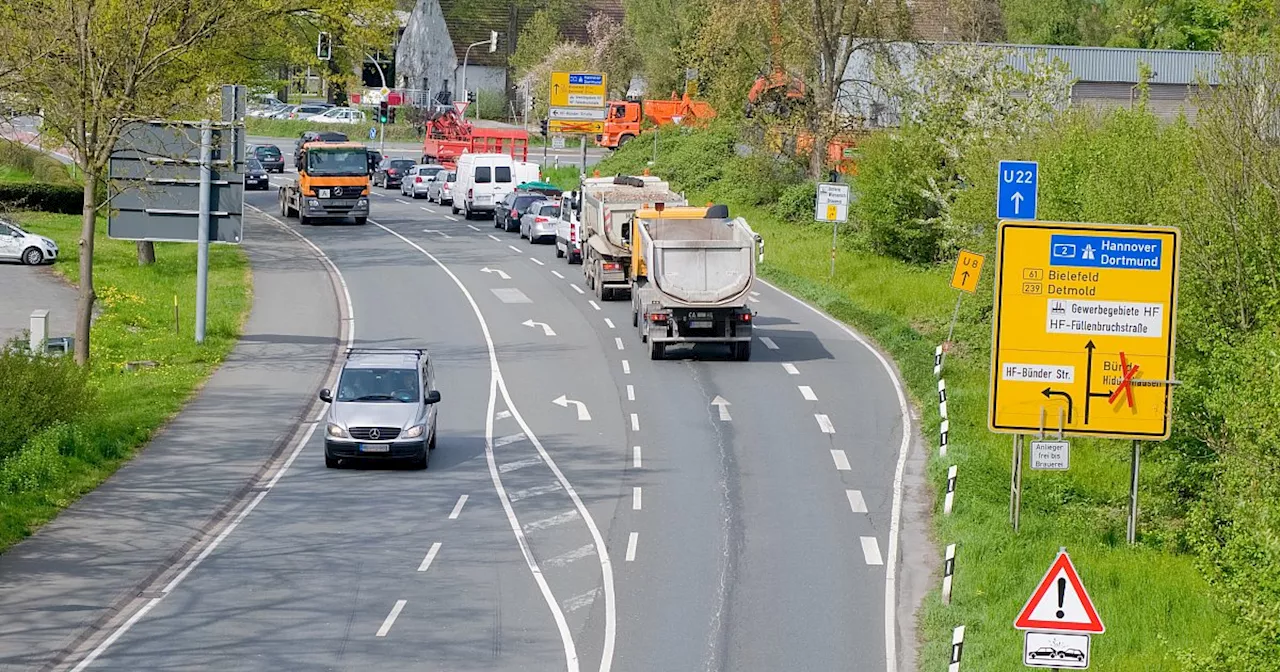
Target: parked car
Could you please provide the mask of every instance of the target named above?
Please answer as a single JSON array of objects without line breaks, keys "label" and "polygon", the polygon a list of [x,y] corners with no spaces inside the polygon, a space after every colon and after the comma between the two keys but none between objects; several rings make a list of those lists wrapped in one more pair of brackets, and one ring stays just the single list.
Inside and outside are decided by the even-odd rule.
[{"label": "parked car", "polygon": [[520,218],[521,232],[521,237],[529,239],[530,244],[541,242],[553,241],[556,234],[557,217],[560,211],[560,205],[558,201],[546,200],[539,200],[529,206],[527,210]]},{"label": "parked car", "polygon": [[571,191],[568,197],[561,199],[561,210],[556,222],[556,235],[555,244],[557,258],[565,258],[568,264],[582,263],[582,251],[580,237],[579,221],[576,213],[573,209],[573,201],[574,195]]},{"label": "parked car", "polygon": [[438,172],[446,170],[444,166],[436,164],[418,164],[413,166],[405,177],[401,185],[401,193],[416,199],[427,195],[428,180]]},{"label": "parked car", "polygon": [[246,190],[268,190],[270,186],[269,176],[266,170],[259,160],[252,157],[246,158],[246,169],[244,183]]},{"label": "parked car", "polygon": [[29,265],[34,265],[56,261],[58,254],[58,247],[52,239],[28,232],[12,221],[0,218],[0,259],[13,259]]},{"label": "parked car", "polygon": [[270,102],[247,112],[247,115],[256,117],[269,118],[279,113],[289,110],[291,106],[285,103],[278,101]]},{"label": "parked car", "polygon": [[288,113],[287,118],[291,120],[311,120],[327,111],[328,106],[319,104],[304,104],[293,107]]},{"label": "parked car", "polygon": [[454,202],[451,207],[454,215],[462,211],[468,219],[477,213],[491,213],[497,209],[505,196],[514,190],[514,160],[510,155],[495,153],[464,153],[458,159],[456,171],[458,175],[458,179]]},{"label": "parked car", "polygon": [[495,228],[502,228],[508,232],[519,230],[521,226],[521,218],[532,204],[545,199],[545,195],[528,192],[513,191],[505,196],[494,213]]},{"label": "parked car", "polygon": [[252,148],[250,154],[260,162],[263,168],[269,172],[283,173],[284,167],[284,160],[281,151],[277,145],[257,145]]},{"label": "parked car", "polygon": [[344,107],[336,107],[327,110],[320,114],[311,117],[310,121],[321,123],[354,124],[365,123],[367,119],[365,112],[354,108]]},{"label": "parked car", "polygon": [[429,182],[427,196],[429,202],[435,202],[442,205],[453,202],[453,188],[456,183],[456,171],[439,171],[435,175]]},{"label": "parked car", "polygon": [[381,185],[385,189],[401,186],[403,178],[416,163],[410,159],[384,159],[377,168],[374,175],[374,182]]},{"label": "parked car", "polygon": [[430,453],[436,448],[437,404],[442,397],[436,389],[432,359],[426,349],[350,348],[347,352],[335,393],[326,388],[320,391],[319,398],[329,404],[325,419],[325,465],[330,468],[340,467],[342,461],[351,459],[406,460],[416,468],[427,469]]}]

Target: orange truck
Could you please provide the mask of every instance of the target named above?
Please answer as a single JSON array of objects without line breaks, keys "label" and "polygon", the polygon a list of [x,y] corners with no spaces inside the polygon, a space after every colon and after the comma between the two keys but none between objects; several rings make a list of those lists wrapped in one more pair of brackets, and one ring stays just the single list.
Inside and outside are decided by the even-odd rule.
[{"label": "orange truck", "polygon": [[351,142],[328,142],[312,141],[302,145],[295,162],[298,171],[294,179],[279,188],[279,204],[282,217],[297,216],[300,224],[306,225],[317,221],[353,218],[357,224],[365,224],[369,215],[369,189],[368,150],[363,144]]},{"label": "orange truck", "polygon": [[692,100],[687,94],[682,98],[673,95],[671,99],[635,100],[625,100],[611,101],[607,103],[608,110],[602,133],[596,136],[596,145],[612,149],[616,149],[639,135],[643,119],[648,119],[658,126],[674,123],[674,117],[679,116],[682,124],[710,119],[716,116],[715,110],[705,102]]}]

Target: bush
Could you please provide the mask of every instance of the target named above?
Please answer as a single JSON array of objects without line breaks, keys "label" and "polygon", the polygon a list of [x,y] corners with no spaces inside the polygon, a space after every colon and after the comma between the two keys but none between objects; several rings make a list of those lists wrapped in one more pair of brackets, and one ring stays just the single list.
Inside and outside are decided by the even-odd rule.
[{"label": "bush", "polygon": [[[500,91],[482,90],[477,92],[477,103],[480,117],[489,120],[503,120],[509,118],[510,112],[506,98]],[[471,109],[468,118],[474,117],[475,111]]]},{"label": "bush", "polygon": [[50,487],[59,483],[68,473],[62,450],[64,445],[74,439],[71,428],[67,425],[59,423],[37,434],[20,450],[0,462],[0,492],[17,494]]},{"label": "bush", "polygon": [[33,356],[16,348],[7,348],[0,352],[0,393],[0,460],[15,453],[28,441],[38,433],[61,422],[71,421],[83,415],[90,407],[94,399],[93,391],[88,382],[88,369],[79,366],[69,357],[45,356]]},{"label": "bush", "polygon": [[83,206],[83,187],[72,184],[55,184],[38,182],[22,183],[8,183],[0,182],[0,206],[20,210],[33,210],[63,214],[81,214]]},{"label": "bush", "polygon": [[40,155],[34,160],[32,174],[36,182],[65,185],[79,186],[66,165],[54,158],[46,155]]},{"label": "bush", "polygon": [[941,231],[933,221],[938,209],[924,194],[931,178],[941,178],[936,146],[920,134],[905,129],[897,134],[882,133],[872,136],[863,147],[859,173],[855,178],[853,187],[860,197],[852,207],[861,234],[872,251],[889,257],[913,263],[928,263],[936,260],[940,251]]},{"label": "bush", "polygon": [[775,215],[784,221],[795,223],[812,221],[817,194],[816,182],[806,181],[787,187],[778,198],[772,209]]},{"label": "bush", "polygon": [[35,160],[41,154],[20,143],[9,140],[0,140],[0,165],[8,166],[19,170],[25,173],[35,173]]}]

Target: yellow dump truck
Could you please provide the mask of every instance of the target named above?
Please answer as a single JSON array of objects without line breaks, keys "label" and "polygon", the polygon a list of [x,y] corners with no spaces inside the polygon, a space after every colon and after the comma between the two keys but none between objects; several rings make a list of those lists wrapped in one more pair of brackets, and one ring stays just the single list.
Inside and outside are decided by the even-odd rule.
[{"label": "yellow dump truck", "polygon": [[295,160],[298,172],[292,181],[278,189],[281,217],[297,216],[300,224],[310,224],[316,221],[353,218],[356,224],[365,224],[369,215],[369,187],[368,150],[362,144],[350,142],[309,142],[302,145]]}]

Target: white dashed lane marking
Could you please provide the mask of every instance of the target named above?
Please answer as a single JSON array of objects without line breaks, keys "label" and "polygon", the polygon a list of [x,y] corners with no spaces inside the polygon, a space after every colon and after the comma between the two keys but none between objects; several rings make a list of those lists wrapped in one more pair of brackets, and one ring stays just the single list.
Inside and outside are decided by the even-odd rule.
[{"label": "white dashed lane marking", "polygon": [[407,600],[398,600],[393,607],[376,634],[377,637],[385,637],[388,633],[406,604]]},{"label": "white dashed lane marking", "polygon": [[868,511],[864,498],[860,490],[851,490],[853,489],[845,491],[851,507],[852,512],[857,513],[867,513]]},{"label": "white dashed lane marking", "polygon": [[454,508],[448,517],[450,519],[457,519],[469,497],[469,495],[463,494],[459,498]]},{"label": "white dashed lane marking", "polygon": [[768,349],[773,350],[778,350],[779,348],[773,340],[769,337],[760,337],[759,339]]},{"label": "white dashed lane marking", "polygon": [[832,457],[837,469],[843,471],[851,470],[851,466],[846,453],[842,450],[834,449],[831,452]]},{"label": "white dashed lane marking", "polygon": [[834,434],[835,430],[833,425],[827,415],[823,414],[815,414],[815,418],[822,432],[829,434]]},{"label": "white dashed lane marking", "polygon": [[625,560],[628,562],[634,561],[636,554],[636,548],[638,540],[638,532],[631,532],[628,541]]},{"label": "white dashed lane marking", "polygon": [[860,538],[865,560],[868,565],[882,565],[884,564],[878,544],[877,538],[864,536]]},{"label": "white dashed lane marking", "polygon": [[816,401],[818,400],[816,396],[811,387],[807,386],[797,386],[804,399],[808,401]]},{"label": "white dashed lane marking", "polygon": [[791,363],[783,363],[782,365],[784,369],[788,374],[793,375],[799,375],[799,371],[795,365]]},{"label": "white dashed lane marking", "polygon": [[434,542],[418,568],[417,572],[426,572],[435,558],[441,546],[441,542]]}]

